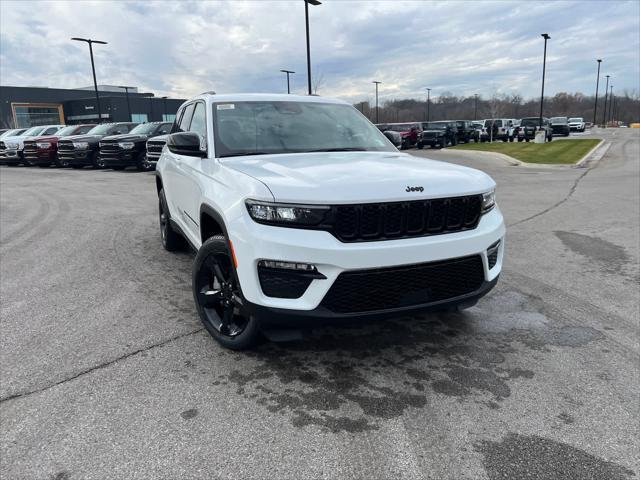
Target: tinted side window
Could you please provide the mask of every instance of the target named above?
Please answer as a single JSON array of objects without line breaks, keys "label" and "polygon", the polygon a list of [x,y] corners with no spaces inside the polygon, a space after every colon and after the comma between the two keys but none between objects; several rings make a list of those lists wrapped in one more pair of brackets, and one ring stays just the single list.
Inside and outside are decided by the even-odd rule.
[{"label": "tinted side window", "polygon": [[198,102],[195,108],[191,124],[189,130],[195,133],[206,139],[206,121],[204,103]]},{"label": "tinted side window", "polygon": [[57,127],[51,127],[42,132],[42,135],[50,135],[55,133],[61,128]]},{"label": "tinted side window", "polygon": [[189,126],[191,122],[191,119],[194,108],[194,104],[186,106],[184,113],[178,126],[177,132],[185,132],[189,130]]}]

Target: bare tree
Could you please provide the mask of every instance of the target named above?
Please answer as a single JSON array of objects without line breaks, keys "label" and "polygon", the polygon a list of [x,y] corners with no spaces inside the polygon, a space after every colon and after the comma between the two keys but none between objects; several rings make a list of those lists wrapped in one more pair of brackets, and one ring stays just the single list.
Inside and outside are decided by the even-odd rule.
[{"label": "bare tree", "polygon": [[323,71],[317,66],[315,66],[314,69],[315,75],[313,78],[312,83],[313,91],[314,95],[317,95],[318,90],[324,86],[325,84],[325,77]]}]

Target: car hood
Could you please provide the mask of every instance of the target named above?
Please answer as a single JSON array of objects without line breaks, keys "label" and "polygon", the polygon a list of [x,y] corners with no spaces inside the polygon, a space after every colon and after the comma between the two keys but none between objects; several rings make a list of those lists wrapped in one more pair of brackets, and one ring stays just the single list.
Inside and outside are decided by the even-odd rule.
[{"label": "car hood", "polygon": [[76,142],[97,142],[105,136],[101,135],[88,135],[85,134],[81,135],[76,135],[64,137],[61,138],[65,140],[70,140]]},{"label": "car hood", "polygon": [[[465,167],[395,152],[320,152],[297,154],[270,155],[220,160],[224,166],[246,174],[264,183],[270,190],[276,201],[285,202],[322,204],[367,203],[414,200],[424,198],[438,198],[480,193],[490,190],[495,187],[495,182],[483,172]],[[422,187],[423,191],[406,192],[408,187]]]},{"label": "car hood", "polygon": [[44,136],[34,137],[30,138],[30,140],[34,140],[38,142],[49,141],[57,141],[60,137],[53,135],[46,135],[48,136]]},{"label": "car hood", "polygon": [[129,141],[127,142],[146,141],[150,136],[146,134],[120,134],[116,135],[107,136],[102,138],[103,141],[115,141],[122,142]]},{"label": "car hood", "polygon": [[166,142],[167,139],[169,135],[168,134],[164,134],[164,135],[155,136],[150,138],[148,138],[148,140],[153,141],[162,141]]}]

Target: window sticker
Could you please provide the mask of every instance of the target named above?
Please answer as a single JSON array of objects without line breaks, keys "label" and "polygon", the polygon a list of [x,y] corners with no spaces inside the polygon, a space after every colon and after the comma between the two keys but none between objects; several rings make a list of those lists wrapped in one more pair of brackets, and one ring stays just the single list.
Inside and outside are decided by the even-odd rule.
[{"label": "window sticker", "polygon": [[235,105],[233,104],[218,104],[217,106],[217,110],[233,110],[235,107]]}]

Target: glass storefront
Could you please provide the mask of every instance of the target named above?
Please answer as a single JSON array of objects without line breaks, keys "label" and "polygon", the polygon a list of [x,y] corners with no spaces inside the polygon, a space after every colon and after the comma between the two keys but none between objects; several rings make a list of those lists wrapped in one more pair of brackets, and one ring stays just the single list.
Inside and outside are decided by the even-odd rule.
[{"label": "glass storefront", "polygon": [[62,106],[58,104],[12,104],[13,111],[16,125],[16,128],[24,128],[33,126],[63,124],[63,119]]}]

